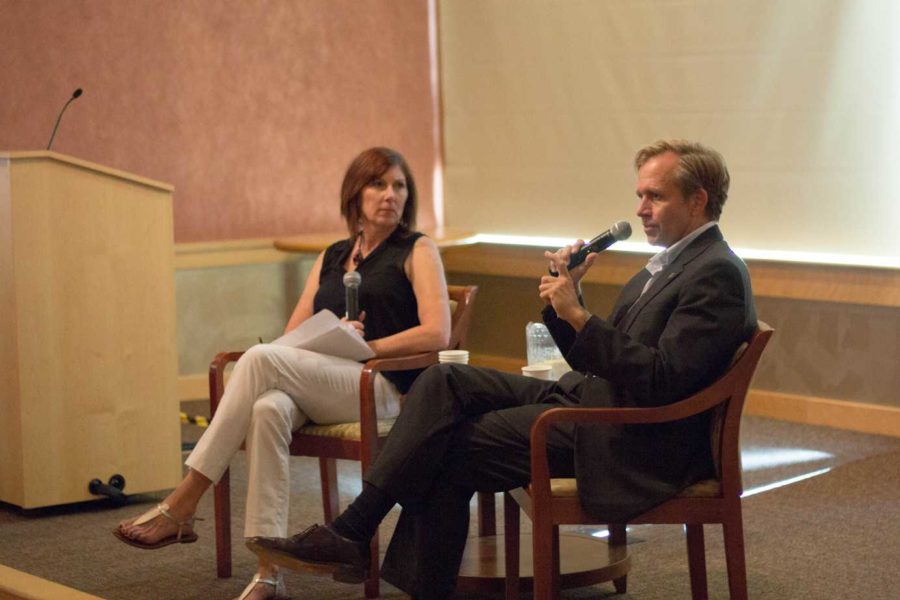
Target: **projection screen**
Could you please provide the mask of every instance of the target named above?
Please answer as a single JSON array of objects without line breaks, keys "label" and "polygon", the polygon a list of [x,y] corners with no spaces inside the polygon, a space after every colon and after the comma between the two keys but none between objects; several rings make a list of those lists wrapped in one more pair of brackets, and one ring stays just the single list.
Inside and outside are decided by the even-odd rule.
[{"label": "projection screen", "polygon": [[633,223],[636,241],[644,241],[635,212],[633,152],[658,138],[689,138],[721,150],[732,173],[732,189],[720,223],[733,247],[812,254],[815,263],[849,255],[864,264],[900,267],[900,164],[900,3],[889,0],[555,0],[446,0],[439,3],[440,59],[444,137],[444,207],[447,226],[488,233],[588,239],[622,218]]}]

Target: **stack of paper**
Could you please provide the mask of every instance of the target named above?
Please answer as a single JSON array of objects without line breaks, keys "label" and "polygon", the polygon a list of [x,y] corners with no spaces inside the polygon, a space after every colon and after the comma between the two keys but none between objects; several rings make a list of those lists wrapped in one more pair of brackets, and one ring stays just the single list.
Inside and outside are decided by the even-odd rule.
[{"label": "stack of paper", "polygon": [[357,361],[362,361],[375,357],[374,353],[353,327],[343,322],[332,312],[326,309],[317,313],[289,332],[270,343],[305,349],[327,355],[351,359]]}]

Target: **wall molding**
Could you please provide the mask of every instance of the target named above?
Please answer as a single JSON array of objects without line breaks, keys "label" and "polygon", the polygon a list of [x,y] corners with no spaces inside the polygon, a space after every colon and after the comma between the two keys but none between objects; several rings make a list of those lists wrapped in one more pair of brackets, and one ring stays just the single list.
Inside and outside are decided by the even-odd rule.
[{"label": "wall molding", "polygon": [[[855,266],[796,263],[751,259],[746,261],[750,272],[755,296],[900,308],[900,269]],[[538,247],[479,243],[448,248],[441,252],[446,272],[537,279],[546,269],[546,261]],[[586,275],[584,281],[590,283],[621,286],[646,265],[648,255],[609,251],[600,254],[595,265]]]},{"label": "wall molding", "polygon": [[276,249],[274,245],[274,238],[247,239],[209,242],[180,243],[175,245],[175,270],[238,266],[258,264],[289,263],[299,260],[300,255],[286,252]]},{"label": "wall molding", "polygon": [[[900,269],[856,266],[795,263],[747,259],[755,296],[900,308]],[[447,272],[476,274],[534,279],[547,268],[540,249],[535,247],[485,243],[464,244],[442,247],[442,258]],[[294,262],[306,254],[277,250],[275,237],[175,244],[175,269],[184,269]],[[585,282],[621,286],[646,264],[647,255],[608,251],[599,256],[597,265],[586,274]],[[311,234],[292,238],[297,245],[308,236],[310,254],[319,251],[337,234]]]}]

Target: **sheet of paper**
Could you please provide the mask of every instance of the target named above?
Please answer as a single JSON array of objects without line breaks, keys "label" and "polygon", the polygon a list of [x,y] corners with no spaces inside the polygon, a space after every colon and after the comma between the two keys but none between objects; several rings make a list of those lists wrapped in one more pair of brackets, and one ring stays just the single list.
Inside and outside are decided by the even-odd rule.
[{"label": "sheet of paper", "polygon": [[305,349],[329,355],[360,361],[374,357],[374,353],[360,336],[348,326],[340,321],[336,315],[328,310],[321,310],[294,329],[270,343]]}]

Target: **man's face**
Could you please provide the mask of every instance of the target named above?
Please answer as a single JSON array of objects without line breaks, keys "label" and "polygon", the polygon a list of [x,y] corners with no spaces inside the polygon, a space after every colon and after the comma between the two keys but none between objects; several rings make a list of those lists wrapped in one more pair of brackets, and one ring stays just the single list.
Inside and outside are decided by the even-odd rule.
[{"label": "man's face", "polygon": [[706,193],[703,189],[685,198],[673,175],[678,163],[678,155],[673,152],[667,152],[651,158],[639,168],[636,192],[639,201],[636,214],[641,218],[644,231],[650,245],[669,247],[709,220],[705,215]]}]

